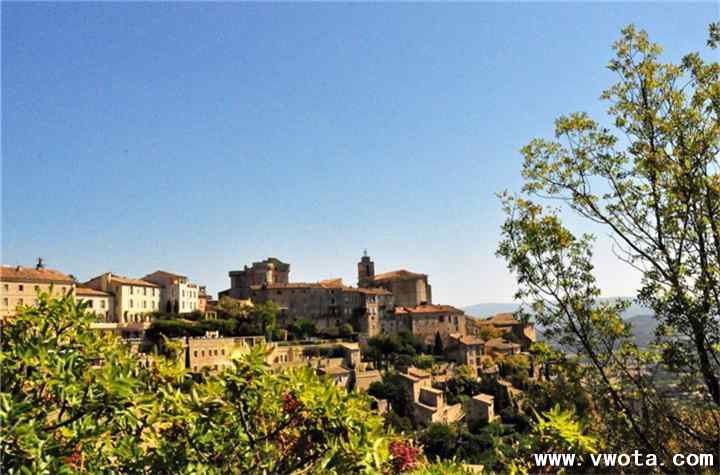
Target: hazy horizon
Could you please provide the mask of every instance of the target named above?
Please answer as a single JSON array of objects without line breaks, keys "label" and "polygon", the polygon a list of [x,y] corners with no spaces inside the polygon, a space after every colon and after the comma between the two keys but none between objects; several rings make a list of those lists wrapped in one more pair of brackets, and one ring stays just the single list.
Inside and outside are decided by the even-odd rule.
[{"label": "hazy horizon", "polygon": [[[535,137],[551,137],[556,116],[581,109],[603,121],[605,105],[597,98],[616,78],[605,68],[621,28],[633,22],[666,48],[663,58],[672,61],[695,49],[706,55],[707,24],[718,18],[718,5],[711,3],[518,4],[398,4],[2,3],[2,264],[31,266],[40,255],[50,267],[72,274],[82,281],[108,271],[137,278],[159,269],[181,273],[216,294],[229,286],[228,272],[272,255],[291,264],[291,281],[315,281],[338,276],[355,286],[357,263],[365,248],[374,260],[377,273],[403,268],[428,274],[435,302],[456,305],[512,302],[516,283],[495,253],[503,216],[495,192],[521,189],[521,147]],[[595,261],[599,284],[607,296],[633,295],[640,276],[615,259],[603,230],[570,218],[572,230],[599,234]]]}]

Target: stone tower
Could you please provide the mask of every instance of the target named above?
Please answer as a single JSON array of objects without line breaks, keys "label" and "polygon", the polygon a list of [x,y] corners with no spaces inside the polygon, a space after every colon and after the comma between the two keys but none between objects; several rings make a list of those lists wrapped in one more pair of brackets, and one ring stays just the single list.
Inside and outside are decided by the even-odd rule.
[{"label": "stone tower", "polygon": [[358,287],[370,287],[375,274],[374,267],[374,263],[371,259],[367,254],[367,250],[364,250],[363,256],[358,264]]}]

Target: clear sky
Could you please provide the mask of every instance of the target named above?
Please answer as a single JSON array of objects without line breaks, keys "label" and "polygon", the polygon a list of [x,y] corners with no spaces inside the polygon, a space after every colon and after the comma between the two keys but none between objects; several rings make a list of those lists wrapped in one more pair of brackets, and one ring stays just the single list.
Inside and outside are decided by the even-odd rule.
[{"label": "clear sky", "polygon": [[[521,147],[533,137],[550,135],[556,115],[581,109],[601,118],[605,107],[597,97],[615,79],[605,68],[620,29],[630,22],[648,30],[673,61],[692,49],[711,55],[705,47],[707,24],[719,18],[717,2],[676,4],[624,3],[600,4],[200,4],[58,4],[2,4],[2,263],[32,265],[39,255],[51,266],[84,280],[106,271],[138,277],[158,269],[182,273],[214,292],[229,287],[228,271],[272,255],[291,263],[291,280],[310,281],[338,276],[355,284],[357,261],[366,247],[380,272],[400,268],[429,273],[435,302],[460,305],[511,300],[515,287],[503,261],[494,257],[502,216],[495,192],[520,189]],[[629,295],[639,279],[614,261],[602,237],[597,254],[598,274],[606,295]]]}]

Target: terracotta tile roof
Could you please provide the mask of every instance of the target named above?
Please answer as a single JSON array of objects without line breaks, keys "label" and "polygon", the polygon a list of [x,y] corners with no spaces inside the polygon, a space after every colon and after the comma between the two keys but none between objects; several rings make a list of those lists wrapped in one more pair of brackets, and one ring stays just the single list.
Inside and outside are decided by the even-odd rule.
[{"label": "terracotta tile roof", "polygon": [[379,287],[380,288],[359,288],[356,290],[363,294],[374,295],[391,295],[391,292],[383,288]]},{"label": "terracotta tile roof", "polygon": [[271,284],[253,285],[249,287],[253,290],[261,290],[265,288],[270,289],[276,289],[280,290],[285,289],[297,289],[318,288],[322,288],[319,283],[306,283],[298,282],[296,283],[290,283],[286,284],[274,283]]},{"label": "terracotta tile roof", "polygon": [[433,313],[463,313],[463,311],[452,306],[448,305],[443,305],[425,304],[414,307],[396,307],[395,312],[397,314],[410,314]]},{"label": "terracotta tile roof", "polygon": [[159,288],[160,286],[156,284],[143,280],[139,279],[135,279],[117,275],[111,274],[111,281],[126,285],[140,286],[151,287]]},{"label": "terracotta tile roof", "polygon": [[512,313],[500,313],[484,320],[479,321],[479,323],[485,323],[505,325],[516,325],[520,323],[519,321],[515,319]]},{"label": "terracotta tile roof", "polygon": [[392,280],[399,279],[414,279],[427,277],[427,275],[425,274],[414,273],[404,269],[393,271],[375,275],[373,278],[374,281]]},{"label": "terracotta tile roof", "polygon": [[464,335],[454,334],[449,337],[465,345],[483,345],[485,344],[484,340],[474,336],[468,335]]},{"label": "terracotta tile roof", "polygon": [[92,296],[105,297],[109,297],[111,294],[103,291],[87,287],[76,287],[76,296]]},{"label": "terracotta tile roof", "polygon": [[158,270],[154,272],[145,276],[144,278],[154,275],[165,277],[172,279],[183,279],[187,280],[186,276],[169,272],[160,270]]},{"label": "terracotta tile roof", "polygon": [[9,282],[51,283],[72,285],[74,282],[72,278],[65,274],[56,270],[44,268],[40,269],[17,266],[2,266],[0,269],[0,281]]},{"label": "terracotta tile roof", "polygon": [[494,396],[487,394],[483,393],[479,393],[473,397],[473,399],[481,401],[488,403],[492,403],[494,399]]},{"label": "terracotta tile roof", "polygon": [[343,288],[344,286],[342,279],[343,278],[334,278],[332,279],[328,279],[318,282],[319,285],[324,288]]},{"label": "terracotta tile roof", "polygon": [[520,348],[520,344],[510,342],[502,338],[495,338],[486,342],[484,346],[500,349],[507,349]]}]

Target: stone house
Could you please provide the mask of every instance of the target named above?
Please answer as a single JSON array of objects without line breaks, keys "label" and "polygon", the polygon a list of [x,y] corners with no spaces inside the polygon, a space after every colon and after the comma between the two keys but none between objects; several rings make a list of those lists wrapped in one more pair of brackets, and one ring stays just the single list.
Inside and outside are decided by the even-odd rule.
[{"label": "stone house", "polygon": [[484,353],[484,348],[485,342],[477,337],[468,335],[456,334],[450,334],[447,346],[445,350],[447,357],[459,364],[467,366],[471,368],[473,375],[479,375],[479,369],[482,368],[482,357]]},{"label": "stone house", "polygon": [[187,277],[182,275],[172,273],[165,271],[159,270],[143,277],[143,280],[157,284],[160,288],[160,308],[162,312],[179,314],[190,313],[199,310],[199,287],[195,284],[189,282]]},{"label": "stone house", "polygon": [[68,294],[75,296],[76,282],[69,276],[59,271],[45,268],[41,258],[35,267],[11,266],[0,266],[0,320],[16,315],[17,307],[24,305],[36,305],[38,292],[45,292],[57,297]]}]

